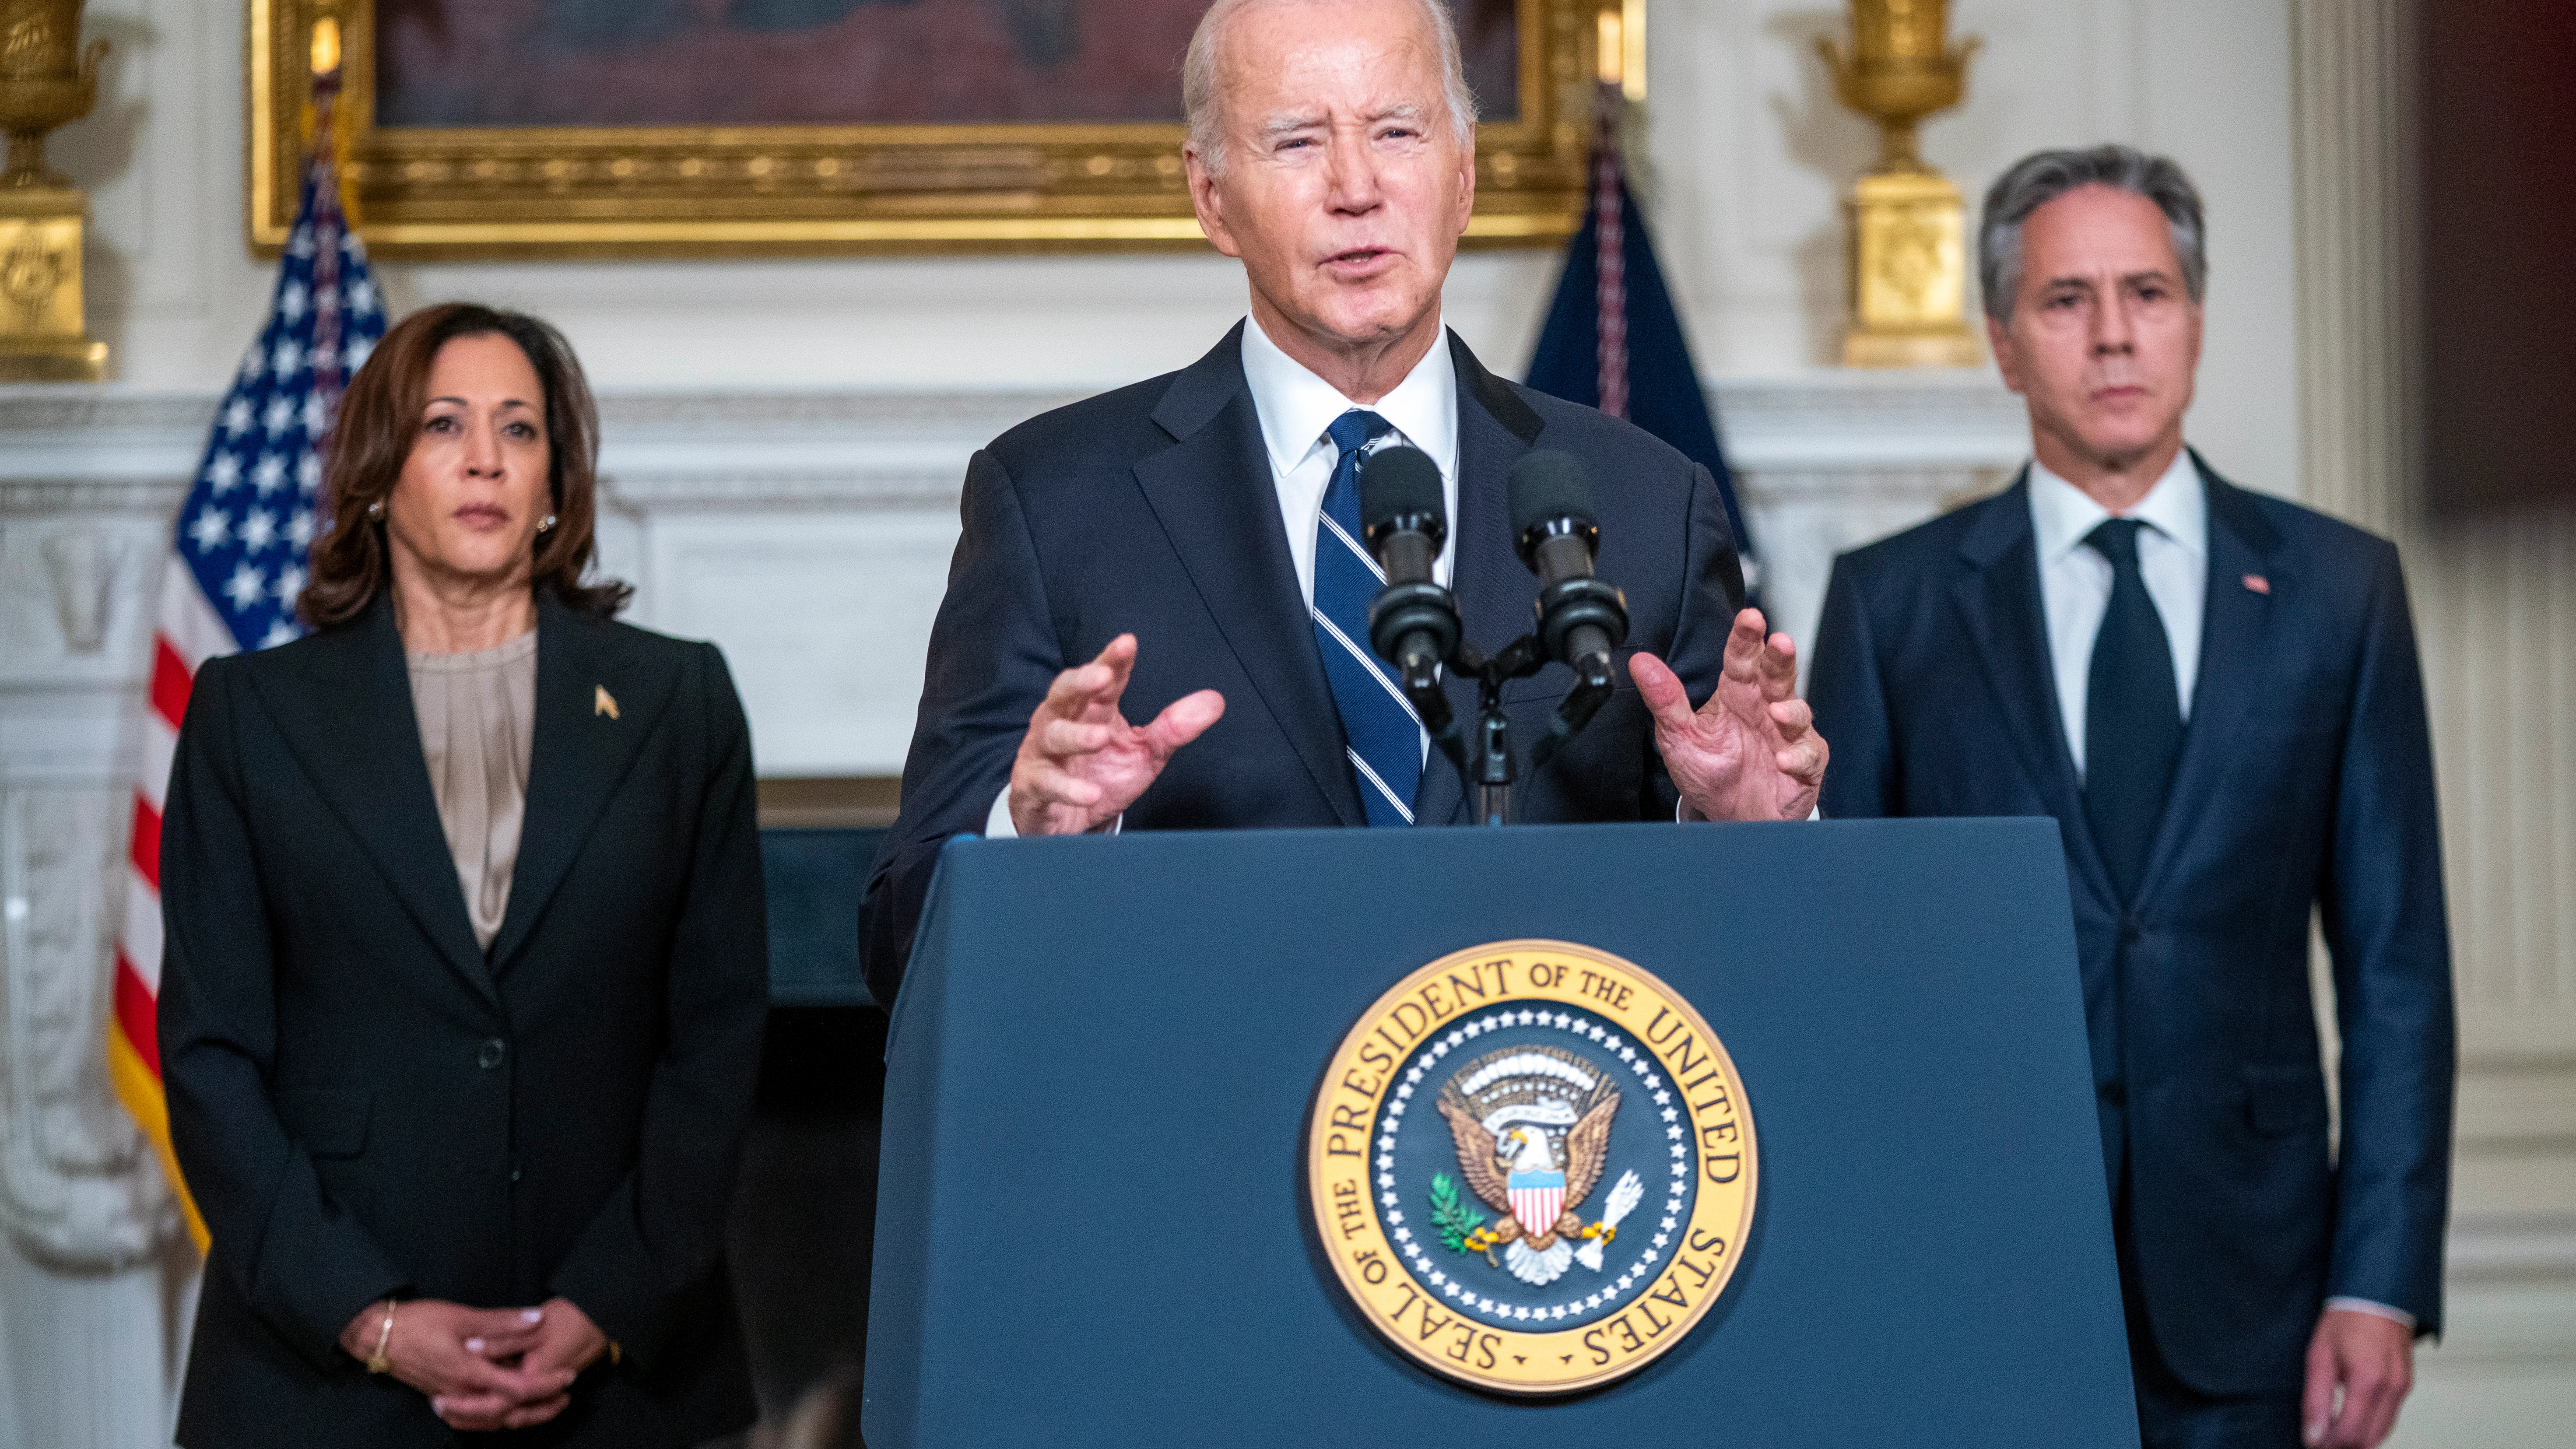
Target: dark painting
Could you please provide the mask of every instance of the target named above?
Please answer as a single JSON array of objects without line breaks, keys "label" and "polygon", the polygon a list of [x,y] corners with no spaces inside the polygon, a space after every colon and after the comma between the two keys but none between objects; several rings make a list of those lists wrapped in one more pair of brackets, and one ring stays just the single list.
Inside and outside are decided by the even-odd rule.
[{"label": "dark painting", "polygon": [[[378,126],[426,128],[1179,122],[1180,59],[1208,0],[379,0],[376,16]],[[1468,77],[1488,120],[1516,117],[1519,48],[1513,0],[1449,0],[1458,18]]]}]

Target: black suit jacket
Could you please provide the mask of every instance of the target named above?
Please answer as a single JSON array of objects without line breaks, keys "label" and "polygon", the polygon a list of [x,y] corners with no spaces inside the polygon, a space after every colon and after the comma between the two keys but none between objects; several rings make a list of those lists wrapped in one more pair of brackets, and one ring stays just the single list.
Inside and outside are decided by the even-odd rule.
[{"label": "black suit jacket", "polygon": [[[2298,506],[2232,487],[2201,463],[2208,493],[2208,587],[2199,675],[2170,799],[2134,905],[2123,910],[2094,846],[2056,700],[2026,480],[2006,492],[1838,560],[1813,657],[1810,699],[1834,753],[1821,804],[1827,816],[2054,815],[2063,828],[2106,1157],[2115,1188],[2125,1147],[2130,1242],[2147,1317],[2167,1365],[2207,1393],[2271,1392],[2299,1385],[2304,1348],[2324,1296],[2358,1296],[2408,1310],[2426,1333],[2439,1330],[2453,1084],[2453,1005],[2426,709],[2397,551],[2386,541]],[[2313,910],[2332,953],[2341,1045],[2341,1163],[2333,1161],[2306,954]]]},{"label": "black suit jacket", "polygon": [[[1138,722],[1200,687],[1220,690],[1228,709],[1125,813],[1124,830],[1363,826],[1365,812],[1288,547],[1253,397],[1241,366],[1241,326],[1191,367],[1037,417],[974,455],[963,492],[963,531],[931,642],[924,694],[903,780],[902,811],[873,868],[864,944],[871,990],[891,1003],[940,847],[952,834],[980,832],[1035,709],[1058,671],[1087,662],[1122,631],[1139,636],[1138,661],[1121,709]],[[1721,497],[1709,472],[1631,424],[1495,378],[1451,335],[1459,393],[1458,496],[1452,583],[1469,640],[1494,651],[1533,626],[1537,581],[1513,553],[1503,481],[1513,462],[1535,447],[1569,451],[1587,464],[1600,514],[1599,574],[1624,588],[1632,618],[1627,652],[1646,647],[1672,664],[1696,703],[1714,690],[1743,582]],[[1652,742],[1650,717],[1621,667],[1618,693],[1560,755],[1519,787],[1517,817],[1535,823],[1672,817],[1678,801]],[[1573,676],[1553,665],[1504,692],[1517,744],[1523,752],[1542,735]],[[1456,770],[1435,753],[1422,772],[1415,817],[1424,823],[1465,823],[1470,808]],[[1451,679],[1453,710],[1472,715],[1473,684]]]},{"label": "black suit jacket", "polygon": [[488,953],[477,948],[430,788],[399,635],[386,599],[353,622],[272,650],[209,661],[196,676],[168,789],[161,873],[166,940],[159,999],[159,1040],[174,1146],[212,1237],[177,1432],[183,1445],[452,1443],[420,1392],[365,1370],[336,1344],[351,1316],[389,1294],[503,1307],[568,1297],[623,1347],[624,1363],[585,1372],[568,1410],[530,1442],[689,1446],[749,1423],[754,1409],[722,1256],[722,1224],[755,1083],[766,983],[765,927],[747,726],[719,651],[576,614],[540,593],[534,733],[522,840],[505,920]]}]

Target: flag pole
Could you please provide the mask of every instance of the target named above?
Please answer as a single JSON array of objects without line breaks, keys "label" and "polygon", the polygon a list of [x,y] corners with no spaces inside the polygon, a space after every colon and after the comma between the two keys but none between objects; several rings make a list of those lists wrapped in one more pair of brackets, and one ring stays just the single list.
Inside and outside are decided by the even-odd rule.
[{"label": "flag pole", "polygon": [[220,402],[200,468],[178,513],[157,599],[142,762],[137,778],[106,1045],[110,1083],[159,1157],[187,1233],[202,1256],[211,1241],[173,1151],[157,1030],[157,1001],[163,950],[160,841],[169,775],[196,672],[208,659],[289,642],[302,633],[293,609],[306,581],[310,545],[328,525],[321,481],[327,441],[345,382],[384,331],[384,318],[360,244],[348,232],[333,125],[342,54],[338,21],[325,14],[313,26],[313,127],[297,223],[280,263],[269,315]]}]

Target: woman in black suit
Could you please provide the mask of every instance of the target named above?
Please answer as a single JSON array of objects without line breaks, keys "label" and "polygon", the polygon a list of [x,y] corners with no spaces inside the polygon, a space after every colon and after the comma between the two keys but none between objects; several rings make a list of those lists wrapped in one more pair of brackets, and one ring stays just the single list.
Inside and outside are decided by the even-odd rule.
[{"label": "woman in black suit", "polygon": [[719,651],[611,622],[629,590],[583,577],[592,555],[596,416],[578,365],[559,333],[527,316],[453,304],[420,311],[388,333],[346,392],[325,477],[329,518],[299,608],[317,631],[295,644],[209,661],[196,676],[170,781],[161,849],[165,936],[158,1034],[176,1152],[212,1237],[178,1424],[180,1444],[447,1444],[453,1430],[513,1429],[545,1444],[694,1445],[745,1427],[754,1410],[722,1253],[724,1216],[753,1090],[765,1003],[765,928],[747,725]]}]

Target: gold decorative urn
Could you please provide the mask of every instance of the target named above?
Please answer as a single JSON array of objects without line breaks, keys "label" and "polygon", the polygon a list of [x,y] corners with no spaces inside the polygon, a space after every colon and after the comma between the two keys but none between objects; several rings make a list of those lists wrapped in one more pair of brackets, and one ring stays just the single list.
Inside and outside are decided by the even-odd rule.
[{"label": "gold decorative urn", "polygon": [[1972,37],[1952,47],[1947,38],[1947,0],[1850,0],[1852,42],[1848,53],[1828,37],[1817,41],[1843,104],[1878,121],[1884,137],[1878,166],[1857,180],[1845,204],[1850,226],[1850,308],[1843,344],[1843,364],[1860,367],[1976,366],[1983,360],[1981,344],[1965,317],[1967,249],[1965,207],[1957,186],[1922,162],[1915,135],[1921,119],[1957,104],[1964,95],[1968,65],[1980,42]]},{"label": "gold decorative urn", "polygon": [[108,347],[86,335],[82,291],[83,232],[89,210],[86,195],[43,163],[46,134],[87,114],[95,102],[97,70],[108,44],[100,39],[81,52],[78,42],[82,0],[0,0],[0,127],[9,133],[7,170],[0,174],[0,381],[98,381],[104,374]]}]

